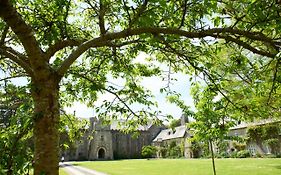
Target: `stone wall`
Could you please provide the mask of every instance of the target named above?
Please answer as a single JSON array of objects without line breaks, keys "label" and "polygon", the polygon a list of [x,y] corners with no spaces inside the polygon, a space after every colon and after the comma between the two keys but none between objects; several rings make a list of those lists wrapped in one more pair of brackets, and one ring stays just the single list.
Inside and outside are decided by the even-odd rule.
[{"label": "stone wall", "polygon": [[150,133],[146,131],[141,131],[139,136],[136,139],[134,136],[133,138],[131,134],[125,134],[119,131],[112,131],[113,145],[114,160],[115,159],[122,159],[137,158],[141,158],[141,151],[143,146],[148,145],[151,143],[150,140]]},{"label": "stone wall", "polygon": [[[108,159],[113,159],[112,140],[112,135],[110,131],[111,130],[98,130],[93,133],[93,138],[91,141],[89,149],[90,153],[89,156],[89,160],[96,160],[101,159],[99,160]],[[99,154],[102,150],[100,149],[103,149],[104,153],[104,155]]]}]

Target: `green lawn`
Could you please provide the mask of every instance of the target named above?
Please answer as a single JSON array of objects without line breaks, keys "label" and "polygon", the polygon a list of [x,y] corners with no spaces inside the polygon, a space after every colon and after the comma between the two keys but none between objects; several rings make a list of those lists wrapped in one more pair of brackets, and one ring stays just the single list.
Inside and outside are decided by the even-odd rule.
[{"label": "green lawn", "polygon": [[[108,161],[77,162],[74,163],[74,164],[110,174],[111,175],[212,175],[212,167],[210,159],[160,159],[148,160],[142,159],[144,160],[130,160]],[[247,159],[216,159],[217,175],[281,175],[281,159],[258,159],[251,158]]]},{"label": "green lawn", "polygon": [[59,175],[68,175],[64,170],[63,171],[61,167],[59,170]]}]

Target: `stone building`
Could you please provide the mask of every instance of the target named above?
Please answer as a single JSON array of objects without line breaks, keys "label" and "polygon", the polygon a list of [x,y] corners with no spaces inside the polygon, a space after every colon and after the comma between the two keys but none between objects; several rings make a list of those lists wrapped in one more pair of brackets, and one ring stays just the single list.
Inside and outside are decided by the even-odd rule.
[{"label": "stone building", "polygon": [[141,151],[143,146],[151,144],[153,139],[159,134],[163,127],[157,126],[150,123],[145,126],[139,126],[138,128],[139,136],[134,138],[132,134],[126,134],[121,131],[120,125],[116,121],[111,123],[107,125],[103,125],[101,121],[95,118],[90,118],[90,126],[88,130],[85,134],[82,140],[77,143],[77,148],[71,150],[71,149],[64,153],[65,160],[100,160],[121,159],[128,158],[126,159],[137,158],[141,158]]},{"label": "stone building", "polygon": [[[192,144],[188,139],[192,137],[193,137],[190,131],[190,128],[187,128],[185,118],[183,115],[180,120],[181,122],[181,126],[176,127],[172,129],[171,128],[162,130],[153,141],[153,143],[152,144],[157,147],[158,147],[158,150],[161,150],[161,148],[168,148],[174,141],[181,149],[181,153],[180,157],[191,158],[198,157],[199,155],[199,153],[194,153],[196,152],[192,151]],[[163,153],[160,151],[157,152],[157,157],[162,158],[160,157],[164,157]]]},{"label": "stone building", "polygon": [[[229,136],[235,136],[244,137],[244,139],[247,135],[247,131],[249,127],[256,126],[261,126],[269,124],[280,123],[281,123],[281,121],[280,120],[276,120],[278,121],[267,119],[269,120],[264,120],[256,122],[246,123],[241,123],[235,126],[230,128],[229,132]],[[273,152],[268,144],[265,142],[260,143],[260,144],[254,141],[248,141],[250,142],[246,142],[246,150],[248,150],[251,154],[252,155],[260,154],[261,155],[268,154],[272,154]],[[235,151],[234,144],[236,142],[230,141],[229,144],[229,152],[234,151]],[[280,127],[279,140],[279,145],[281,146],[281,129]],[[277,149],[277,152],[281,153],[281,148],[280,146],[279,148],[279,152]]]}]

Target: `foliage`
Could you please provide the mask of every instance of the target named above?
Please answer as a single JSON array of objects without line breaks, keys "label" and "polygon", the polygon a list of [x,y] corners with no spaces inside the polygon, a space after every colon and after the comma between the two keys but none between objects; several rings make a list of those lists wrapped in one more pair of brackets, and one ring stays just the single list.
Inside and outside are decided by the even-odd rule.
[{"label": "foliage", "polygon": [[[176,127],[181,126],[182,123],[181,122],[182,119],[181,118],[179,119],[172,119],[169,124],[169,128],[173,128],[172,129]],[[184,113],[183,115],[185,116],[181,116],[185,118],[185,123],[189,123],[189,117],[192,117],[190,116],[186,116]]]},{"label": "foliage", "polygon": [[182,151],[183,153],[181,146],[176,143],[176,141],[172,141],[168,146],[166,156],[172,158],[178,158],[183,156]]},{"label": "foliage", "polygon": [[151,146],[149,145],[147,146],[143,146],[142,148],[142,152],[141,153],[143,158],[151,158],[156,156],[157,148],[155,146]]},{"label": "foliage", "polygon": [[181,120],[179,119],[174,119],[170,122],[169,126],[170,128],[174,128],[180,126],[181,126]]},{"label": "foliage", "polygon": [[[180,71],[193,76],[194,83],[199,76],[211,90],[223,96],[220,102],[225,109],[228,117],[235,120],[250,120],[257,118],[279,117],[279,108],[281,103],[280,68],[280,2],[269,0],[262,1],[248,0],[229,1],[205,0],[201,1],[193,0],[168,0],[151,1],[130,0],[72,1],[56,0],[52,1],[40,0],[29,1],[23,0],[1,0],[0,5],[0,30],[1,34],[0,47],[0,67],[8,76],[3,79],[18,77],[30,77],[29,86],[34,103],[34,132],[39,133],[38,125],[42,125],[49,133],[35,134],[35,142],[44,135],[51,135],[54,141],[36,145],[40,149],[46,144],[52,144],[52,148],[57,148],[59,113],[58,107],[59,95],[63,105],[69,105],[76,100],[83,102],[96,109],[101,117],[108,117],[116,119],[121,115],[128,120],[128,130],[134,130],[138,124],[145,124],[148,118],[152,118],[159,114],[151,109],[158,104],[152,99],[153,95],[140,85],[141,78],[160,74],[159,68],[153,66],[156,60],[163,63],[171,68],[167,77],[169,86],[171,73]],[[43,156],[39,159],[35,159],[35,173],[49,172],[53,174],[58,174],[58,151],[54,149],[49,156]],[[203,121],[199,114],[207,113],[211,116],[209,121],[218,124],[218,119],[222,110],[214,111],[211,104],[208,109],[201,110],[196,117]],[[147,65],[133,62],[140,50],[155,55]],[[100,107],[93,104],[97,99],[99,94],[109,93],[116,97],[113,101],[106,99]],[[121,78],[125,82],[117,86],[110,82],[110,76],[115,79]],[[219,132],[213,130],[206,137],[219,137]],[[135,111],[130,108],[136,103],[145,106]],[[47,121],[49,114],[56,122]],[[48,154],[48,150],[41,150],[40,154]]]},{"label": "foliage", "polygon": [[[1,98],[0,102],[1,110],[2,116],[1,114],[0,137],[0,158],[1,156],[0,165],[0,172],[6,174],[10,175],[15,174],[28,174],[32,168],[33,161],[34,157],[33,152],[34,151],[32,126],[33,122],[30,117],[33,112],[33,107],[30,95],[27,87],[15,86],[9,82],[6,82],[0,89]],[[79,119],[73,116],[67,115],[62,115],[60,125],[60,138],[61,143],[60,146],[62,150],[67,149],[75,141],[81,137],[83,133],[83,129],[87,126],[87,122],[83,121],[79,121]]]},{"label": "foliage", "polygon": [[262,146],[262,144],[268,144],[273,154],[277,154],[279,151],[281,144],[280,146],[279,139],[280,128],[280,123],[268,123],[270,124],[259,125],[248,128],[247,132],[247,136],[248,136],[250,141],[253,141]]},{"label": "foliage", "polygon": [[250,157],[250,152],[247,150],[240,150],[242,151],[238,151],[237,154],[237,158],[246,158]]},{"label": "foliage", "polygon": [[219,153],[221,153],[227,151],[227,150],[229,147],[229,141],[221,141],[217,143],[216,142]]},{"label": "foliage", "polygon": [[32,104],[27,92],[24,87],[17,87],[7,82],[0,89],[1,98],[0,103],[2,115],[1,116],[2,121],[0,127],[0,158],[1,156],[0,165],[0,171],[2,174],[6,174],[10,175],[15,174],[27,174],[30,170],[32,166],[33,154],[32,135],[32,122],[29,117],[32,112]]},{"label": "foliage", "polygon": [[240,151],[247,149],[246,148],[246,143],[233,142],[233,147],[234,145],[235,150]]}]

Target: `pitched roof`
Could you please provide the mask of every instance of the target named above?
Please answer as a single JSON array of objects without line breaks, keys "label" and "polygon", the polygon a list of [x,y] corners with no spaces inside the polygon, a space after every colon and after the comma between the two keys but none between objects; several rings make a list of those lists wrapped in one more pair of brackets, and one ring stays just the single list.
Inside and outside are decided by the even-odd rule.
[{"label": "pitched roof", "polygon": [[280,118],[279,120],[273,119],[267,119],[265,120],[261,120],[253,122],[248,123],[244,122],[241,123],[235,126],[230,128],[230,130],[233,130],[245,128],[253,126],[263,125],[273,123],[279,123],[281,122]]},{"label": "pitched roof", "polygon": [[172,139],[179,138],[183,138],[186,132],[186,126],[178,126],[180,127],[176,127],[173,129],[166,129],[161,131],[153,141],[154,142],[159,141]]}]

